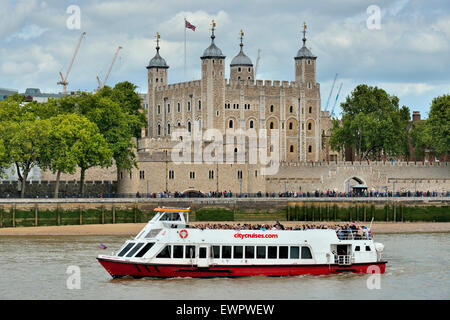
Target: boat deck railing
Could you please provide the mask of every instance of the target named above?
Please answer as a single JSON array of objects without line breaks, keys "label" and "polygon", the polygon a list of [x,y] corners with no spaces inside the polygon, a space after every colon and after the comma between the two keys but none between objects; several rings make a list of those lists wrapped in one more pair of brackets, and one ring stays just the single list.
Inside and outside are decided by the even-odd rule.
[{"label": "boat deck railing", "polygon": [[354,259],[353,255],[334,255],[334,259],[336,264],[343,265],[351,265],[354,261]]},{"label": "boat deck railing", "polygon": [[370,240],[372,239],[372,235],[369,229],[364,229],[366,230],[340,230],[336,231],[336,232],[338,239],[343,240]]}]

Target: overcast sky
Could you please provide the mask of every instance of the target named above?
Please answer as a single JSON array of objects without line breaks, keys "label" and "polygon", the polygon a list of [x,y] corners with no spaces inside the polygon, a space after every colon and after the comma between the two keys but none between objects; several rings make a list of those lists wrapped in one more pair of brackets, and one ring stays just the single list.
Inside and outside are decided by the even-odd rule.
[{"label": "overcast sky", "polygon": [[[335,74],[339,73],[328,109],[333,107],[338,87],[342,82],[342,89],[336,108],[336,114],[340,111],[339,104],[360,83],[378,86],[399,97],[401,105],[406,105],[413,111],[418,110],[426,118],[433,97],[450,93],[450,0],[395,0],[365,1],[361,0],[319,1],[263,1],[168,0],[162,1],[136,0],[47,0],[0,0],[0,87],[16,89],[22,92],[29,87],[35,87],[47,92],[61,92],[61,87],[57,85],[60,70],[65,75],[81,33],[87,33],[82,43],[69,77],[69,90],[82,90],[91,91],[97,87],[96,75],[104,79],[118,45],[123,47],[114,66],[107,85],[127,80],[138,85],[140,92],[146,92],[147,73],[146,66],[155,53],[155,32],[161,33],[160,53],[169,65],[169,83],[184,81],[184,17],[198,28],[194,31],[187,29],[187,80],[200,79],[200,56],[210,42],[210,21],[214,18],[217,25],[215,42],[226,56],[226,66],[239,51],[239,30],[245,31],[244,52],[256,63],[258,49],[262,49],[257,79],[294,81],[294,57],[301,46],[301,31],[303,22],[308,23],[307,45],[317,57],[317,80],[321,85],[322,110],[326,105]],[[79,30],[67,28],[67,20],[73,21],[73,15],[66,12],[70,5],[79,6],[81,14]],[[376,5],[381,11],[379,28],[373,28],[376,21],[376,12],[367,8]]]}]

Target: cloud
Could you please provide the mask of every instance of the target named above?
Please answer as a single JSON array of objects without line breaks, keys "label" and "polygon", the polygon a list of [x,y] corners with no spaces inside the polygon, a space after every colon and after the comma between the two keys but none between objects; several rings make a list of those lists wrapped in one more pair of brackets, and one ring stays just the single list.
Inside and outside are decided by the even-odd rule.
[{"label": "cloud", "polygon": [[42,34],[49,30],[48,28],[42,28],[37,25],[33,24],[29,25],[27,25],[22,28],[20,32],[14,34],[6,38],[7,43],[8,42],[14,39],[28,40],[40,37]]}]

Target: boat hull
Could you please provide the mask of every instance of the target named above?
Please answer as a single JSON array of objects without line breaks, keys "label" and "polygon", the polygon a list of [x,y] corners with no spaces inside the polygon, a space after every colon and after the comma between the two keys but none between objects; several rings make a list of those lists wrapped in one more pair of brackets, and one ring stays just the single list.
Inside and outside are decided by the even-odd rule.
[{"label": "boat hull", "polygon": [[144,277],[169,278],[176,277],[208,278],[215,277],[241,277],[262,275],[269,276],[289,276],[304,275],[308,274],[313,275],[323,275],[336,274],[348,272],[353,273],[378,273],[383,274],[385,270],[386,261],[371,263],[361,263],[349,265],[338,265],[334,264],[328,265],[311,264],[307,265],[222,265],[213,265],[204,268],[190,265],[158,264],[148,264],[131,262],[108,260],[110,259],[97,258],[100,263],[113,278],[117,278],[125,276],[129,276],[137,278]]}]

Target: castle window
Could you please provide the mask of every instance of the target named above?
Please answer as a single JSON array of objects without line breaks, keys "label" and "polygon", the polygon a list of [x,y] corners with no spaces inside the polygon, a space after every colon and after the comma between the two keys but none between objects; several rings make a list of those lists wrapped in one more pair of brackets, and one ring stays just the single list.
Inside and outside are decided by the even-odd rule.
[{"label": "castle window", "polygon": [[169,124],[167,124],[167,132],[170,136],[171,132],[171,125]]},{"label": "castle window", "polygon": [[272,129],[274,129],[274,123],[272,122],[270,122],[269,128]]},{"label": "castle window", "polygon": [[158,105],[157,108],[157,114],[160,114],[160,105]]},{"label": "castle window", "polygon": [[292,144],[290,147],[290,152],[293,153],[294,151],[294,147]]},{"label": "castle window", "polygon": [[311,82],[308,82],[308,89],[311,89]]},{"label": "castle window", "polygon": [[248,80],[252,79],[250,78],[252,77],[248,77]]},{"label": "castle window", "polygon": [[190,172],[190,179],[195,179],[195,172]]},{"label": "castle window", "polygon": [[[251,72],[251,68],[249,66],[248,71],[249,72]],[[250,80],[250,77],[249,78]]]},{"label": "castle window", "polygon": [[157,129],[157,135],[160,136],[161,134],[161,126],[162,125],[158,124]]},{"label": "castle window", "polygon": [[255,171],[255,177],[259,176],[258,175],[258,171],[256,169]]},{"label": "castle window", "polygon": [[174,171],[173,170],[169,170],[168,175],[169,173],[169,179],[174,179]]},{"label": "castle window", "polygon": [[229,128],[233,128],[233,120],[229,120]]},{"label": "castle window", "polygon": [[234,150],[234,153],[237,153],[238,151],[238,149],[236,147]]},{"label": "castle window", "polygon": [[273,145],[270,145],[270,149],[269,147],[270,152],[273,152]]},{"label": "castle window", "polygon": [[140,173],[140,178],[141,180],[145,179],[145,171],[141,170]]},{"label": "castle window", "polygon": [[171,114],[170,113],[170,104],[168,104],[167,107],[167,113]]},{"label": "castle window", "polygon": [[158,82],[158,78],[156,78],[156,82]]},{"label": "castle window", "polygon": [[304,130],[304,123],[302,123],[302,130]]},{"label": "castle window", "polygon": [[241,67],[238,67],[238,72],[241,72]]},{"label": "castle window", "polygon": [[242,180],[242,172],[243,171],[239,170],[237,172],[237,178],[240,180]]},{"label": "castle window", "polygon": [[190,134],[191,130],[191,123],[189,120],[188,125],[188,131]]},{"label": "castle window", "polygon": [[188,101],[187,106],[188,111],[191,111],[191,103],[189,102]]},{"label": "castle window", "polygon": [[312,107],[310,105],[309,109],[309,113],[312,113]]},{"label": "castle window", "polygon": [[290,106],[289,111],[291,113],[293,113],[293,106]]},{"label": "castle window", "polygon": [[240,78],[242,77],[238,76],[238,80],[242,79]]},{"label": "castle window", "polygon": [[214,179],[214,171],[213,170],[209,170],[209,179]]},{"label": "castle window", "polygon": [[217,110],[216,112],[216,116],[219,117],[220,115],[220,111]]},{"label": "castle window", "polygon": [[178,121],[177,126],[180,127],[181,125],[180,121],[179,123]]},{"label": "castle window", "polygon": [[198,104],[198,110],[201,110],[201,102],[199,99]]},{"label": "castle window", "polygon": [[291,121],[289,124],[289,130],[292,130],[293,128],[293,124]]},{"label": "castle window", "polygon": [[308,147],[308,152],[311,153],[312,151],[312,147],[310,144]]},{"label": "castle window", "polygon": [[270,107],[270,112],[273,112],[274,111],[274,107],[272,104]]},{"label": "castle window", "polygon": [[179,102],[177,105],[177,112],[180,112],[181,111],[181,107]]},{"label": "castle window", "polygon": [[308,64],[311,64],[311,60],[309,58],[307,61]]},{"label": "castle window", "polygon": [[312,124],[310,121],[308,124],[308,130],[312,130]]},{"label": "castle window", "polygon": [[253,120],[250,120],[249,124],[249,128],[253,129],[254,128],[254,124]]}]

